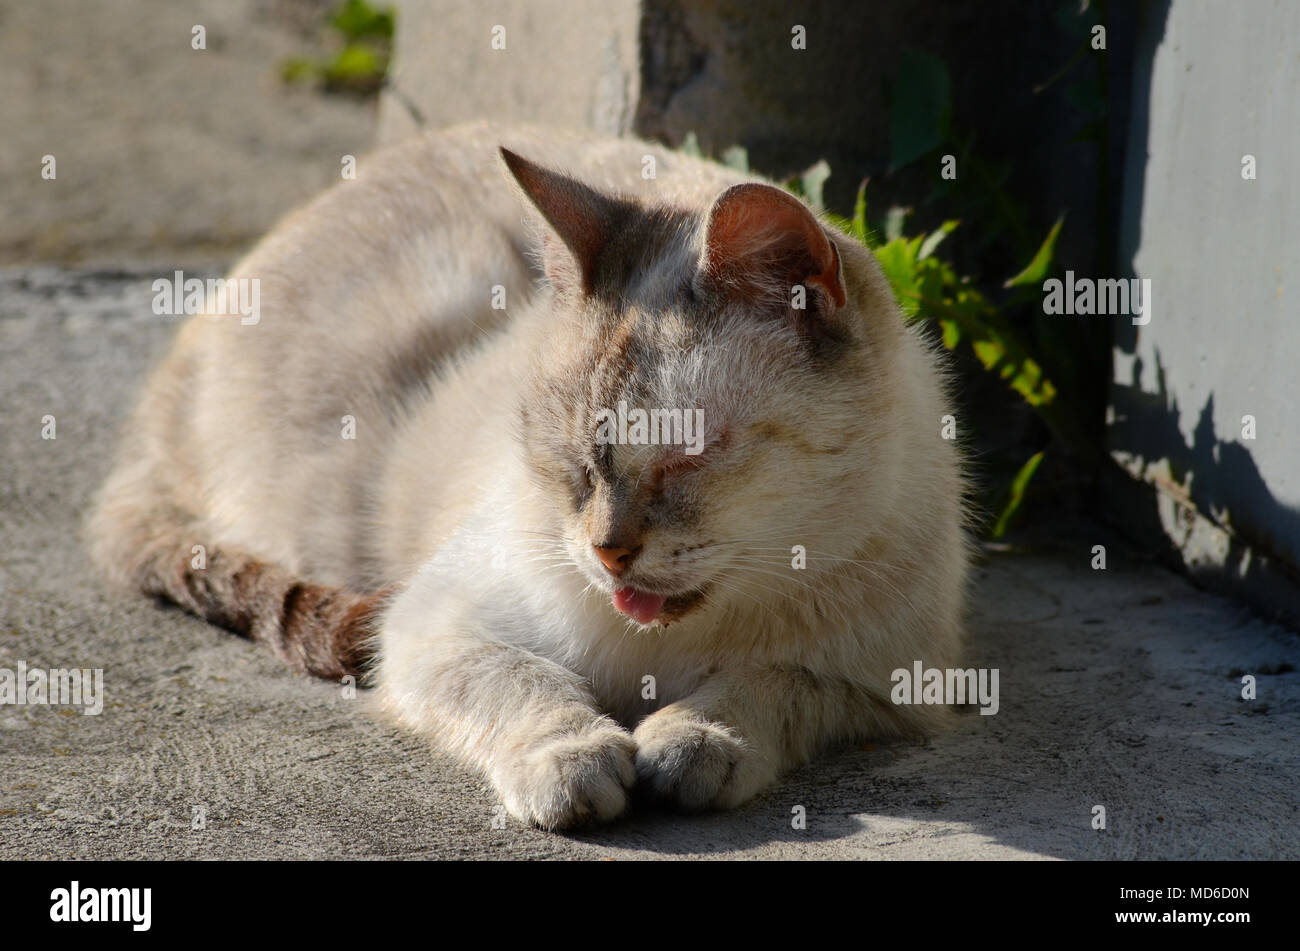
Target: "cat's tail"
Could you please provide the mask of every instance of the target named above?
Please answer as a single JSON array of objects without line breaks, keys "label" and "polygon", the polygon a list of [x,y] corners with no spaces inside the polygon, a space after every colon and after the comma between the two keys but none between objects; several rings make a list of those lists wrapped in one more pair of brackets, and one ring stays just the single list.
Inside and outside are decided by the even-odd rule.
[{"label": "cat's tail", "polygon": [[198,453],[187,447],[193,424],[185,409],[193,400],[195,366],[184,351],[186,329],[182,329],[177,349],[153,375],[130,423],[123,432],[114,469],[98,495],[86,525],[90,554],[103,573],[117,583],[175,603],[191,613],[265,645],[296,671],[330,679],[362,675],[370,660],[373,629],[388,592],[365,595],[308,581],[263,558],[216,542],[190,502],[204,498]]},{"label": "cat's tail", "polygon": [[370,595],[355,594],[342,588],[312,583],[298,578],[278,566],[242,552],[219,548],[204,549],[201,561],[191,538],[179,541],[170,551],[160,549],[144,568],[140,586],[143,592],[169,600],[198,616],[270,648],[281,660],[300,673],[335,680],[348,676],[361,677],[373,654],[371,646],[377,618],[386,600],[386,592]]},{"label": "cat's tail", "polygon": [[128,490],[128,471],[119,470],[105,487],[88,525],[92,557],[106,574],[114,580],[176,604],[195,615],[268,647],[294,670],[327,679],[363,676],[372,658],[376,622],[390,591],[361,595],[341,588],[308,582],[274,564],[244,552],[205,543],[204,532],[198,521],[183,511],[160,502],[156,496],[147,504]]}]

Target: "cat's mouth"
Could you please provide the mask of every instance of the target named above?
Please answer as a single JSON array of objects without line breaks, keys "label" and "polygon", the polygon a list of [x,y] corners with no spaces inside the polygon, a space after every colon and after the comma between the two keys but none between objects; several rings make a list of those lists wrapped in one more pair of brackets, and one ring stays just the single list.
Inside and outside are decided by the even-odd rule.
[{"label": "cat's mouth", "polygon": [[651,592],[631,586],[616,586],[612,594],[612,603],[615,609],[643,626],[648,626],[656,622],[666,625],[682,618],[702,603],[706,593],[704,589],[669,595]]}]

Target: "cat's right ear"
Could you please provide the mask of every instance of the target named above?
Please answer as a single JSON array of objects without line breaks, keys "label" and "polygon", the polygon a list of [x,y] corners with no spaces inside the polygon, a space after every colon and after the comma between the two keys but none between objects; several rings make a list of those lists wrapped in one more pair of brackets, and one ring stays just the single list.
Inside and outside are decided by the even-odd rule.
[{"label": "cat's right ear", "polygon": [[714,203],[708,213],[699,271],[706,279],[731,294],[753,302],[773,302],[784,310],[793,287],[816,288],[824,317],[847,305],[847,297],[838,250],[818,220],[806,206],[784,190],[761,183],[742,183],[727,189]]},{"label": "cat's right ear", "polygon": [[[594,289],[598,263],[612,236],[618,233],[634,210],[631,205],[601,193],[574,179],[542,167],[503,147],[499,151],[511,173],[529,199],[554,231],[571,257],[582,293],[591,294]],[[561,251],[548,240],[544,249],[547,273],[554,283],[567,284],[569,268],[555,258]]]}]

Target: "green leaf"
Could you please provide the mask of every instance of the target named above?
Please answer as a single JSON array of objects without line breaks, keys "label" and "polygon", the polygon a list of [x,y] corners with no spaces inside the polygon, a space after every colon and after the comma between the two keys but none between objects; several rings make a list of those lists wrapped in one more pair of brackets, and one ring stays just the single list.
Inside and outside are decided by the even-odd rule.
[{"label": "green leaf", "polygon": [[[1012,388],[1055,429],[1062,432],[1070,421],[1053,405],[1058,392],[1014,330],[969,278],[959,278],[951,265],[934,256],[937,248],[958,226],[958,220],[948,220],[932,233],[905,237],[903,233],[911,209],[895,206],[890,209],[885,220],[885,243],[881,243],[867,223],[866,181],[859,186],[852,220],[827,212],[824,217],[832,224],[864,242],[872,250],[898,302],[905,320],[932,320],[939,326],[944,346],[953,351],[966,341],[982,366]],[[1040,254],[1050,265],[1055,238],[1062,224],[1058,221]],[[796,195],[805,196],[805,175],[787,181],[784,186]]]},{"label": "green leaf", "polygon": [[992,530],[992,535],[995,539],[1003,537],[1022,505],[1027,487],[1034,476],[1044,456],[1044,452],[1039,450],[1021,468],[1011,482],[1008,501]]},{"label": "green leaf", "polygon": [[896,206],[891,206],[886,215],[885,224],[885,238],[887,242],[893,241],[901,238],[906,221],[913,209]]},{"label": "green leaf", "polygon": [[910,318],[917,315],[919,308],[919,280],[916,270],[915,254],[909,242],[901,238],[896,238],[875,249],[875,255],[895,294],[906,317]]},{"label": "green leaf", "polygon": [[823,195],[824,184],[831,174],[830,166],[823,158],[801,174],[799,178],[800,186],[804,199],[814,211],[819,213],[825,210]]},{"label": "green leaf", "polygon": [[346,0],[332,16],[330,22],[349,41],[365,37],[379,37],[391,39],[394,25],[394,15],[391,7],[375,8],[364,0]]},{"label": "green leaf", "polygon": [[[907,319],[928,319],[941,322],[946,345],[952,346],[968,338],[973,353],[986,370],[1000,378],[1030,405],[1046,415],[1057,394],[1056,387],[1044,374],[1039,364],[1029,355],[1026,347],[981,293],[966,280],[958,280],[951,266],[935,257],[919,259],[922,238],[895,239],[875,252]],[[944,326],[945,319],[955,326]]]},{"label": "green leaf", "polygon": [[850,233],[872,248],[872,233],[867,222],[867,210],[866,193],[867,181],[865,178],[860,184],[856,195]]},{"label": "green leaf", "polygon": [[333,60],[324,66],[323,74],[327,87],[337,89],[349,89],[361,92],[376,91],[382,83],[388,64],[387,57],[367,44],[352,44],[341,50]]},{"label": "green leaf", "polygon": [[749,165],[747,151],[743,146],[733,145],[724,150],[720,158],[722,164],[744,174],[749,172]]},{"label": "green leaf", "polygon": [[947,220],[938,229],[925,238],[920,247],[918,254],[918,259],[923,260],[929,257],[946,236],[954,231],[960,222],[956,220]]},{"label": "green leaf", "polygon": [[920,50],[908,48],[901,52],[892,87],[890,119],[891,152],[890,171],[896,171],[938,147],[949,138],[951,116],[949,75],[945,64],[938,57]]},{"label": "green leaf", "polygon": [[1032,406],[1038,408],[1051,404],[1056,395],[1056,388],[1044,375],[1039,365],[1027,355],[1019,344],[1010,342],[1002,333],[983,327],[987,335],[973,342],[972,349],[986,370],[995,373]]},{"label": "green leaf", "polygon": [[1056,222],[1028,265],[1019,273],[1005,282],[1004,287],[1008,288],[1022,286],[1039,286],[1051,270],[1055,253],[1055,245],[1064,221],[1064,214]]}]

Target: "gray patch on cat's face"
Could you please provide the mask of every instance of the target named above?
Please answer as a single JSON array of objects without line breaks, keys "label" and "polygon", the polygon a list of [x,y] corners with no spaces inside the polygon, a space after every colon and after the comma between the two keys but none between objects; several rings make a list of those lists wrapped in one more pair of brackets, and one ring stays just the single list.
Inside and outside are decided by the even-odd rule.
[{"label": "gray patch on cat's face", "polygon": [[[833,501],[844,478],[833,461],[859,433],[840,410],[854,387],[844,368],[819,361],[798,334],[774,321],[697,299],[683,268],[666,268],[642,279],[632,293],[638,303],[589,301],[555,316],[564,336],[558,360],[539,366],[525,428],[526,450],[536,476],[556,501],[569,555],[590,581],[606,593],[621,584],[670,595],[706,590],[739,559],[790,562],[774,555],[804,541],[822,503]],[[689,457],[681,446],[596,443],[601,410],[616,410],[621,401],[628,409],[703,411],[704,451]],[[616,580],[603,568],[592,546],[640,549],[626,572]]]},{"label": "gray patch on cat's face", "polygon": [[[776,293],[761,306],[719,285],[700,271],[701,224],[671,212],[649,217],[619,236],[617,249],[600,256],[593,292],[578,295],[572,286],[557,286],[546,348],[536,362],[522,429],[525,453],[537,481],[550,495],[567,555],[597,589],[610,593],[619,585],[672,596],[709,590],[711,603],[742,598],[778,578],[792,579],[791,551],[801,545],[849,555],[851,540],[839,537],[840,527],[865,518],[877,470],[888,473],[887,457],[875,454],[891,437],[893,397],[881,384],[892,349],[888,334],[870,330],[853,305],[829,311],[783,312],[783,299]],[[704,412],[704,451],[686,459],[681,446],[596,444],[601,411],[613,411],[622,403],[629,409]],[[635,556],[616,579],[604,566],[593,546],[635,550]]]}]

